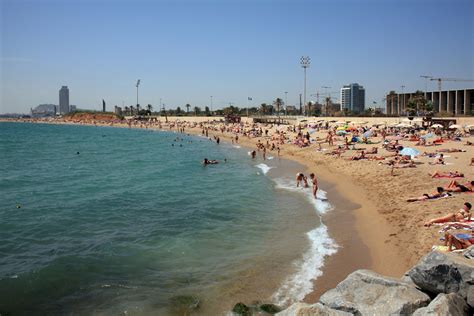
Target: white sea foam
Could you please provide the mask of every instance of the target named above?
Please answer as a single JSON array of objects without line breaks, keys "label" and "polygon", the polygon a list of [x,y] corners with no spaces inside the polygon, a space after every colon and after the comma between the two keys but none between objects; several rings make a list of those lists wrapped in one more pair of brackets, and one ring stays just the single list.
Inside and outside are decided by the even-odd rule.
[{"label": "white sea foam", "polygon": [[[307,236],[310,242],[310,248],[303,256],[303,258],[293,262],[296,268],[296,272],[287,278],[273,296],[273,301],[281,305],[286,305],[296,301],[300,301],[309,293],[313,290],[313,281],[322,275],[322,269],[325,257],[336,253],[338,246],[334,240],[330,238],[327,228],[322,222],[320,226],[308,232]],[[326,192],[320,189],[318,190],[317,199],[313,197],[310,188],[296,187],[294,182],[288,179],[275,179],[277,189],[282,189],[300,193],[306,196],[306,197],[314,207],[318,215],[324,214],[333,207],[327,201],[323,201],[326,197]]]},{"label": "white sea foam", "polygon": [[267,174],[269,170],[273,168],[274,167],[271,167],[263,163],[257,165],[254,167],[260,168],[264,175],[266,175]]},{"label": "white sea foam", "polygon": [[268,160],[271,160],[275,158],[272,156],[267,157]]},{"label": "white sea foam", "polygon": [[233,145],[234,148],[241,148],[241,146],[237,145]]}]

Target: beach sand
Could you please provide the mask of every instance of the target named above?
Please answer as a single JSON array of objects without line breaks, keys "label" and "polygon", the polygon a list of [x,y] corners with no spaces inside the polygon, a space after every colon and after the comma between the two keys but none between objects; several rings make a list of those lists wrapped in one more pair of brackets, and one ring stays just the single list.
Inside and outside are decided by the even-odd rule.
[{"label": "beach sand", "polygon": [[[327,258],[323,270],[324,274],[314,282],[314,291],[305,298],[305,302],[314,303],[323,292],[333,287],[351,272],[360,268],[367,268],[388,276],[400,277],[436,244],[440,244],[437,225],[427,228],[422,224],[430,218],[441,216],[461,208],[464,202],[474,202],[474,194],[456,194],[449,198],[420,202],[407,203],[407,198],[433,192],[436,187],[447,185],[451,179],[433,179],[428,175],[436,170],[443,171],[458,171],[466,174],[460,181],[474,180],[474,167],[468,165],[474,156],[474,146],[464,146],[467,140],[474,142],[472,135],[461,142],[448,141],[439,146],[427,147],[414,146],[414,142],[400,140],[400,144],[407,147],[415,147],[421,152],[445,148],[461,148],[468,152],[445,154],[447,165],[428,165],[434,158],[422,157],[416,158],[417,168],[396,169],[393,177],[388,166],[379,164],[379,161],[350,161],[345,158],[355,155],[357,151],[348,151],[339,158],[323,154],[335,148],[322,143],[322,148],[328,150],[321,152],[316,150],[317,146],[313,144],[305,149],[291,144],[280,145],[282,158],[291,159],[303,164],[306,168],[303,172],[314,172],[320,180],[325,190],[330,192],[328,197],[335,209],[324,216],[323,221],[328,227],[330,236],[341,246],[336,254]],[[263,137],[251,138],[239,136],[239,145],[254,149],[258,139],[265,141]],[[209,130],[209,137],[217,136],[230,143],[232,134]],[[379,155],[388,155],[389,153],[380,148],[380,144],[371,145],[359,144],[358,148],[366,148],[379,147]],[[202,128],[185,128],[186,133],[201,135]],[[310,137],[324,139],[326,131],[313,133]],[[376,137],[370,139],[376,142],[382,140]],[[188,117],[181,117],[180,122],[186,121]],[[263,127],[269,129],[271,134],[275,128]],[[267,154],[275,156],[275,151]],[[163,126],[164,131],[170,129]]]}]

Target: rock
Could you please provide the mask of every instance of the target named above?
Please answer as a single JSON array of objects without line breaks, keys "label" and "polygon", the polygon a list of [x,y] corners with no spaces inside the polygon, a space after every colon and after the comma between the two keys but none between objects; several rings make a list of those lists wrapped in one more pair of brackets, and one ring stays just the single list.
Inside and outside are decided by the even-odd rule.
[{"label": "rock", "polygon": [[175,296],[170,299],[170,308],[174,314],[188,314],[193,311],[199,308],[200,302],[200,301],[197,297],[190,295],[178,295],[180,296]]},{"label": "rock", "polygon": [[474,245],[472,245],[463,252],[464,257],[465,257],[469,259],[474,259]]},{"label": "rock", "polygon": [[332,309],[319,303],[311,305],[304,303],[296,303],[291,305],[291,306],[274,316],[348,316],[352,314]]},{"label": "rock", "polygon": [[273,304],[261,304],[259,307],[260,310],[269,314],[275,314],[281,311],[281,308]]},{"label": "rock", "polygon": [[452,253],[444,253],[433,251],[421,259],[419,263],[412,268],[408,273],[413,282],[424,292],[435,294],[446,293],[456,293],[466,300],[468,292],[472,294],[474,283],[474,261]]},{"label": "rock", "polygon": [[232,312],[238,315],[243,315],[248,316],[246,315],[251,315],[250,308],[244,304],[242,303],[239,303],[235,304],[232,310]]},{"label": "rock", "polygon": [[400,279],[401,281],[406,283],[411,286],[416,287],[416,285],[413,281],[408,274],[408,273],[409,272],[405,273],[403,277]]},{"label": "rock", "polygon": [[324,305],[331,308],[359,315],[371,315],[410,314],[419,308],[426,306],[430,300],[429,296],[406,283],[393,278],[384,277],[374,272],[367,270],[358,270],[350,274],[350,275],[333,289],[323,294],[320,298],[320,302]]},{"label": "rock", "polygon": [[442,316],[446,315],[455,316],[461,316],[468,315],[469,308],[465,301],[458,295],[454,293],[448,294],[440,294],[426,307],[421,308],[415,311],[414,316],[437,315]]}]

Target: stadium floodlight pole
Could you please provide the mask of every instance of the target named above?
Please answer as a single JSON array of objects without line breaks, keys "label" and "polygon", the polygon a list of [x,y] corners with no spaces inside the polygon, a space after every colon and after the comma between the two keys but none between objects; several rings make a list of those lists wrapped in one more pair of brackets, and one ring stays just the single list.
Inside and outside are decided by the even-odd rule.
[{"label": "stadium floodlight pole", "polygon": [[283,92],[285,93],[285,115],[287,115],[287,107],[288,103],[287,102],[287,98],[288,92],[287,91]]},{"label": "stadium floodlight pole", "polygon": [[405,100],[404,91],[405,85],[401,85],[402,99],[402,103],[401,107],[400,112],[404,110],[405,108]]},{"label": "stadium floodlight pole", "polygon": [[[300,63],[304,70],[304,106],[306,109],[306,70],[310,65],[311,60],[309,56],[302,56],[300,59]],[[309,112],[308,115],[310,114]]]},{"label": "stadium floodlight pole", "polygon": [[140,79],[138,79],[136,84],[137,92],[137,107],[139,103],[138,102],[138,90],[140,83]]}]

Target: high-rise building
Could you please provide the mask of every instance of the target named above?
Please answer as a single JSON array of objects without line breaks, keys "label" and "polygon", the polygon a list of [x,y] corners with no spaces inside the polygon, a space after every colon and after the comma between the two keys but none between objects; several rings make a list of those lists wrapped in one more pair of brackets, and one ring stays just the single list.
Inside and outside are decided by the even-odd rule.
[{"label": "high-rise building", "polygon": [[364,87],[356,83],[352,83],[352,84],[344,86],[341,90],[341,110],[347,109],[354,113],[359,113],[364,111],[365,105],[365,91]]},{"label": "high-rise building", "polygon": [[67,86],[62,86],[62,87],[59,91],[59,106],[60,114],[66,114],[70,112],[69,99],[69,90]]}]

